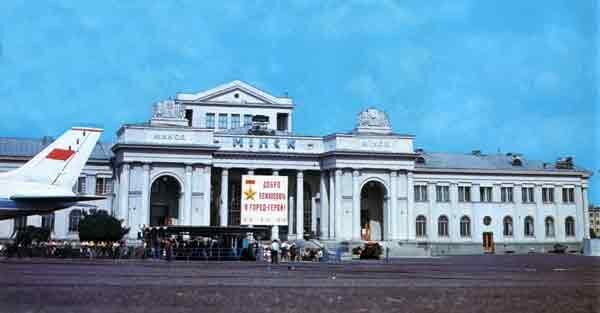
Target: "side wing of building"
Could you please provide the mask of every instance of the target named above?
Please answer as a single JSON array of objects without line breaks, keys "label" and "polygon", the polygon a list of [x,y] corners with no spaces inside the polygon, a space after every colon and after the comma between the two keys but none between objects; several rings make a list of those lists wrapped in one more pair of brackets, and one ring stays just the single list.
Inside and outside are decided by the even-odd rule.
[{"label": "side wing of building", "polygon": [[[93,210],[104,210],[111,213],[115,196],[113,188],[113,172],[111,162],[112,154],[109,143],[98,143],[80,176],[77,183],[73,188],[76,193],[83,195],[97,195],[106,197],[106,199],[86,202],[66,209],[56,211],[46,215],[38,215],[26,217],[20,217],[16,219],[0,221],[0,239],[7,239],[14,238],[15,231],[28,225],[45,227],[51,230],[51,239],[78,240],[78,223],[82,216],[83,212]],[[46,137],[37,139],[19,138],[0,138],[0,172],[5,172],[20,167],[54,140],[53,138]]]}]

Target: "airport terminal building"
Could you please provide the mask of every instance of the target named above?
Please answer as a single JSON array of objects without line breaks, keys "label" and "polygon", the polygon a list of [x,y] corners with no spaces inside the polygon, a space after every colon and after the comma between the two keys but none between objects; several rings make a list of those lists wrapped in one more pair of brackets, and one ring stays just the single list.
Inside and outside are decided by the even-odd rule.
[{"label": "airport terminal building", "polygon": [[[553,162],[534,161],[520,154],[486,154],[478,151],[462,154],[432,152],[413,147],[414,136],[394,132],[387,114],[371,107],[358,114],[356,125],[348,125],[348,130],[322,136],[303,136],[293,132],[294,101],[287,97],[277,97],[241,81],[234,81],[209,90],[193,94],[179,93],[174,100],[161,101],[153,106],[153,117],[149,122],[122,125],[113,144],[98,144],[75,188],[81,194],[103,194],[108,198],[91,203],[97,208],[109,211],[131,228],[130,239],[134,242],[139,231],[146,226],[178,225],[193,226],[240,226],[241,175],[288,175],[288,226],[272,227],[271,236],[283,239],[301,238],[308,235],[330,242],[372,240],[380,241],[389,246],[426,246],[451,253],[466,253],[476,251],[527,251],[532,248],[544,250],[559,242],[577,250],[584,237],[589,238],[588,181],[591,173],[576,166],[571,158],[565,157]],[[88,207],[72,207],[44,217],[36,216],[0,222],[0,237],[9,239],[18,228],[28,224],[41,225],[52,228],[54,238],[77,239],[77,221]],[[0,171],[19,166],[49,143],[49,139],[0,138]]]}]

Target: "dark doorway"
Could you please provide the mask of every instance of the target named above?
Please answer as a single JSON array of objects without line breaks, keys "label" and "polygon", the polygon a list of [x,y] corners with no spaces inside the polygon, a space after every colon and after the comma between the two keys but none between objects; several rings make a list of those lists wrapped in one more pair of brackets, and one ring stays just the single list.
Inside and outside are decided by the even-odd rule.
[{"label": "dark doorway", "polygon": [[485,253],[494,253],[495,247],[494,248],[493,233],[491,232],[484,232],[483,235],[483,248]]},{"label": "dark doorway", "polygon": [[179,221],[179,208],[181,193],[181,187],[178,181],[173,176],[162,176],[155,180],[151,187],[150,210],[150,226],[154,226],[177,225]]},{"label": "dark doorway", "polygon": [[371,181],[365,184],[361,190],[361,238],[368,241],[375,240],[379,241],[384,239],[384,212],[386,189],[382,183],[375,181]]}]

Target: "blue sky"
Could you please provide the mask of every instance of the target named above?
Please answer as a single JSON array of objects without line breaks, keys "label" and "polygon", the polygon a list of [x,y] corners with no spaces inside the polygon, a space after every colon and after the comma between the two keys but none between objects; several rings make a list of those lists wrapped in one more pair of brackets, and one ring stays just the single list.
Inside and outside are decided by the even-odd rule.
[{"label": "blue sky", "polygon": [[476,149],[489,153],[501,152],[521,152],[528,158],[553,161],[560,156],[573,155],[577,164],[595,172],[590,199],[600,205],[600,114],[598,99],[598,5],[595,1],[259,1],[101,1],[7,1],[0,1],[0,102],[3,118],[0,128],[0,136],[33,137],[58,134],[74,124],[98,124],[107,129],[102,140],[113,141],[121,123],[146,121],[149,117],[152,103],[173,96],[178,92],[197,92],[234,79],[241,79],[277,95],[288,93],[296,101],[295,130],[300,133],[322,134],[354,128],[356,112],[367,106],[376,106],[387,111],[396,132],[416,134],[416,145],[430,151],[467,152]]}]

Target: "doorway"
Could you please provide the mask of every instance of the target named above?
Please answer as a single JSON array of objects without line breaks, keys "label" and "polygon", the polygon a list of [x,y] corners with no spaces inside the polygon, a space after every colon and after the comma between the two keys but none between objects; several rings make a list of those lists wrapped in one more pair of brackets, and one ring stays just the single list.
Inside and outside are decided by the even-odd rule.
[{"label": "doorway", "polygon": [[370,181],[365,184],[361,190],[361,212],[360,216],[361,228],[361,239],[367,241],[380,241],[384,239],[384,209],[386,193],[386,189],[384,185],[377,181]]},{"label": "doorway", "polygon": [[495,249],[495,247],[493,239],[493,232],[484,232],[483,235],[483,247],[484,253],[494,253]]},{"label": "doorway", "polygon": [[165,175],[160,177],[154,181],[151,187],[150,208],[150,226],[158,226],[175,225],[179,224],[179,205],[181,194],[181,187],[177,179],[169,175]]}]

